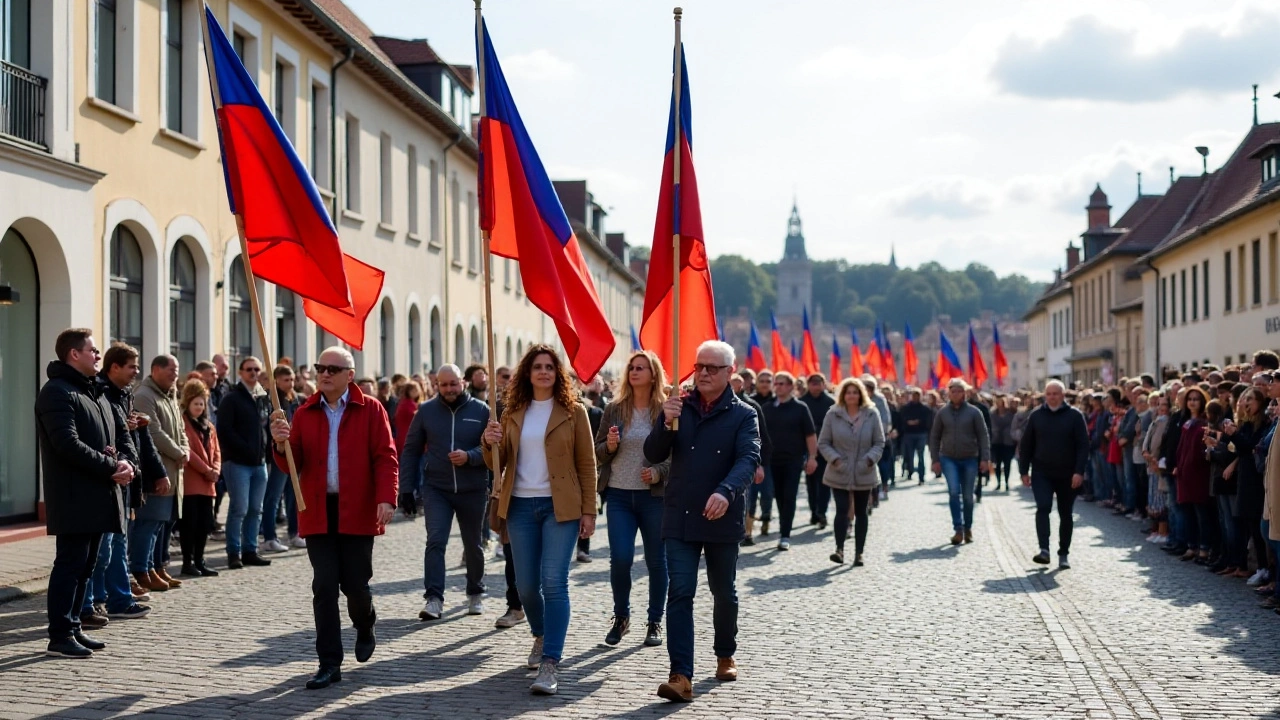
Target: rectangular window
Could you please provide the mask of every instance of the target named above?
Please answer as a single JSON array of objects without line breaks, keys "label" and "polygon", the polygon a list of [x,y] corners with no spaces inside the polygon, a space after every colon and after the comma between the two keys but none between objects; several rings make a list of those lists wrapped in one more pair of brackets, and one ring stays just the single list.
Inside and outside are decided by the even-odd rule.
[{"label": "rectangular window", "polygon": [[1242,310],[1246,308],[1246,265],[1245,246],[1242,244],[1237,247],[1237,300],[1236,307]]},{"label": "rectangular window", "polygon": [[96,97],[112,104],[117,104],[116,70],[117,66],[117,17],[116,0],[97,0],[96,10],[95,27],[96,50],[95,61]]},{"label": "rectangular window", "polygon": [[467,192],[467,199],[468,267],[472,272],[480,272],[480,254],[477,211],[478,208],[474,192]]},{"label": "rectangular window", "polygon": [[441,229],[439,224],[440,210],[440,181],[439,172],[436,159],[431,159],[428,164],[429,180],[429,204],[428,208],[429,242],[437,246],[441,244]]},{"label": "rectangular window", "polygon": [[1112,305],[1112,271],[1108,270],[1106,274],[1105,293],[1105,301],[1102,309],[1103,311],[1102,317],[1106,327],[1110,328],[1114,327],[1114,316],[1109,312]]},{"label": "rectangular window", "polygon": [[1202,317],[1208,319],[1210,315],[1210,292],[1209,269],[1209,261],[1205,259],[1202,263],[1202,270],[1201,275],[1203,283],[1203,291],[1202,295],[1203,301],[1203,308]]},{"label": "rectangular window", "polygon": [[1187,321],[1187,271],[1184,269],[1180,271],[1180,279],[1179,283],[1181,292],[1179,297],[1180,299],[1180,324],[1185,324]]},{"label": "rectangular window", "polygon": [[1168,277],[1162,277],[1160,281],[1160,297],[1159,301],[1160,327],[1168,327]]},{"label": "rectangular window", "polygon": [[449,220],[451,224],[452,242],[452,263],[461,266],[462,262],[462,250],[460,188],[455,174],[451,181],[450,188],[450,205]]},{"label": "rectangular window", "polygon": [[416,147],[410,144],[407,149],[407,205],[408,217],[407,228],[409,233],[416,235],[419,230],[419,217],[418,176],[419,172],[418,165]]},{"label": "rectangular window", "polygon": [[345,149],[346,171],[345,175],[346,191],[346,209],[358,213],[361,207],[360,165],[361,161],[360,150],[360,127],[359,120],[348,114],[346,120]]},{"label": "rectangular window", "polygon": [[329,108],[330,96],[329,88],[314,81],[311,86],[310,119],[310,143],[311,173],[318,187],[331,190],[331,172],[330,168],[331,136]]},{"label": "rectangular window", "polygon": [[246,37],[241,33],[237,31],[232,33],[232,41],[233,51],[244,65],[246,61]]},{"label": "rectangular window", "polygon": [[1224,251],[1224,313],[1232,311],[1232,267],[1231,250]]},{"label": "rectangular window", "polygon": [[1199,320],[1199,266],[1194,264],[1191,268],[1191,303],[1192,321]]},{"label": "rectangular window", "polygon": [[1067,334],[1066,343],[1072,343],[1074,335],[1072,321],[1074,314],[1072,308],[1068,307],[1066,310],[1066,319]]},{"label": "rectangular window", "polygon": [[1254,239],[1251,246],[1252,256],[1252,302],[1255,306],[1261,304],[1261,244],[1260,239]]},{"label": "rectangular window", "polygon": [[390,136],[384,133],[380,137],[379,173],[380,213],[380,222],[389,225],[393,224],[393,201],[392,164],[392,142]]},{"label": "rectangular window", "polygon": [[511,260],[508,258],[503,258],[503,265],[504,287],[505,290],[510,291],[512,286],[511,267]]},{"label": "rectangular window", "polygon": [[1273,232],[1268,235],[1268,297],[1270,303],[1280,301],[1280,260],[1277,233]]},{"label": "rectangular window", "polygon": [[1051,317],[1052,337],[1052,343],[1051,347],[1056,348],[1058,344],[1059,318],[1058,313],[1053,313]]},{"label": "rectangular window", "polygon": [[166,126],[171,130],[185,134],[184,122],[183,73],[183,8],[184,0],[166,0]]},{"label": "rectangular window", "polygon": [[284,114],[285,96],[285,85],[284,81],[285,69],[285,65],[278,57],[274,65],[273,82],[273,111],[277,122],[282,122]]}]

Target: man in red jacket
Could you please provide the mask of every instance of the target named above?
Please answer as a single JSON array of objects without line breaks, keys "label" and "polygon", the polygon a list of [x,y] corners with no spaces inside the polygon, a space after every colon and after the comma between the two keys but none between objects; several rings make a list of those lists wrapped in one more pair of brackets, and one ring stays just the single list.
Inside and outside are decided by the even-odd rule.
[{"label": "man in red jacket", "polygon": [[322,353],[316,366],[317,390],[295,413],[292,425],[277,412],[271,427],[277,466],[288,471],[284,442],[291,444],[306,509],[299,511],[299,534],[307,540],[307,552],[313,568],[313,608],[317,633],[316,646],[320,664],[318,672],[306,684],[307,689],[320,689],[340,681],[343,650],[338,603],[339,588],[347,596],[348,614],[357,630],[355,653],[358,662],[368,661],[376,644],[373,628],[376,618],[370,590],[374,537],[382,534],[393,516],[398,490],[398,463],[389,421],[383,405],[373,396],[364,394],[354,382],[354,357],[342,347],[331,347]]}]

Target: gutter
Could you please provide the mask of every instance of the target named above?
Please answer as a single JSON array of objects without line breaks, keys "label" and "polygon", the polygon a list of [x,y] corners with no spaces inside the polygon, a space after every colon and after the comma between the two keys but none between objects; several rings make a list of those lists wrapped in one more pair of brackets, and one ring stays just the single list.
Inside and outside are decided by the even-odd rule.
[{"label": "gutter", "polygon": [[[447,237],[449,210],[453,205],[451,195],[451,183],[449,183],[448,164],[449,152],[467,136],[460,130],[449,143],[442,148],[441,155],[442,189],[441,198],[445,204],[444,212],[441,216],[447,218],[441,229],[440,240],[442,251],[442,298],[443,314],[441,332],[441,344],[447,348],[453,337],[450,307],[449,279],[451,262],[449,255],[451,244],[450,238]],[[448,354],[441,348],[441,363],[448,362]],[[433,371],[439,368],[432,368]]]},{"label": "gutter", "polygon": [[[336,122],[337,88],[338,70],[353,59],[355,51],[353,47],[348,45],[344,57],[332,66],[330,72],[330,170],[330,186],[333,190],[334,195],[332,217],[336,229],[338,225],[339,211],[339,197],[337,181],[337,145]],[[345,187],[344,192],[349,191]]]}]

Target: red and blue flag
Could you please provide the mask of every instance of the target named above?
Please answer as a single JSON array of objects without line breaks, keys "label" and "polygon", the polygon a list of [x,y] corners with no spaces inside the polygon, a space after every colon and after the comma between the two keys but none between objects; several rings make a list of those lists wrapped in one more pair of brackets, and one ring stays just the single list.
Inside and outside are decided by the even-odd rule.
[{"label": "red and blue flag", "polygon": [[[673,334],[675,282],[679,281],[679,356],[682,368],[669,367],[679,381],[692,375],[697,348],[702,342],[724,337],[718,332],[711,273],[706,252],[697,183],[692,154],[691,106],[687,68],[682,45],[675,49],[679,66],[675,68],[659,200],[647,280],[641,334],[645,347],[654,351],[666,362],[674,362]],[[676,236],[680,242],[678,278],[672,278]],[[679,106],[679,129],[677,125],[677,102]]]},{"label": "red and blue flag", "polygon": [[776,319],[775,314],[771,311],[770,317],[771,321],[771,363],[773,372],[790,371],[792,363],[789,353],[781,338]]},{"label": "red and blue flag", "polygon": [[803,309],[803,333],[800,354],[800,369],[805,377],[815,373],[819,373],[821,368],[820,363],[812,335],[807,312],[807,305]]},{"label": "red and blue flag", "polygon": [[939,335],[940,347],[937,366],[937,376],[940,385],[944,384],[955,378],[964,378],[964,372],[957,354],[940,326]]},{"label": "red and blue flag", "polygon": [[860,378],[865,372],[859,339],[856,332],[856,328],[851,327],[851,358],[850,371],[852,376]]},{"label": "red and blue flag", "polygon": [[[526,297],[553,321],[572,366],[583,381],[593,378],[612,354],[616,341],[577,239],[520,116],[500,66],[485,23],[481,20],[482,47],[477,48],[483,70],[484,104],[480,126],[481,172],[481,228],[490,233],[491,253],[520,262]],[[660,344],[645,345],[656,350]]]},{"label": "red and blue flag", "polygon": [[980,387],[985,384],[988,378],[988,372],[980,353],[980,350],[973,331],[972,325],[970,322],[968,336],[968,348],[971,382],[976,387]]},{"label": "red and blue flag", "polygon": [[842,360],[839,341],[835,333],[833,331],[832,346],[829,365],[829,384],[836,385],[840,383],[842,379]]},{"label": "red and blue flag", "polygon": [[874,327],[873,336],[868,348],[865,359],[865,364],[868,372],[874,377],[878,379],[882,378],[883,371],[880,344],[880,326],[878,320]]},{"label": "red and blue flag", "polygon": [[757,327],[752,319],[750,325],[750,337],[745,359],[745,367],[757,372],[766,368],[766,363],[758,335]]},{"label": "red and blue flag", "polygon": [[635,326],[631,324],[630,329],[631,352],[639,352],[642,348],[638,338]]},{"label": "red and blue flag", "polygon": [[897,382],[898,378],[896,370],[896,364],[890,344],[888,332],[881,323],[878,327],[878,334],[880,339],[882,372],[885,380],[893,382]]},{"label": "red and blue flag", "polygon": [[913,383],[916,381],[918,368],[918,360],[914,345],[914,338],[909,323],[904,323],[904,374],[906,382]]},{"label": "red and blue flag", "polygon": [[797,340],[792,340],[790,350],[788,357],[790,364],[788,371],[795,377],[800,379],[803,369],[799,358],[801,353],[800,344]]},{"label": "red and blue flag", "polygon": [[926,389],[936,389],[940,386],[940,381],[933,362],[930,362],[929,368],[928,381],[926,385]]},{"label": "red and blue flag", "polygon": [[993,320],[993,363],[995,376],[997,385],[1002,387],[1009,373],[1009,364],[1003,351],[996,323]]}]

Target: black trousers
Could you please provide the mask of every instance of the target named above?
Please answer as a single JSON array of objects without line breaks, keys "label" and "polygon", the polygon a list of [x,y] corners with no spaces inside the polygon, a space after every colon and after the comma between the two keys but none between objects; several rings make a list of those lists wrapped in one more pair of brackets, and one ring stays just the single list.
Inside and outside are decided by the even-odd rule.
[{"label": "black trousers", "polygon": [[510,543],[504,543],[503,546],[504,564],[505,564],[506,597],[508,608],[514,610],[523,610],[523,606],[519,594],[516,582],[515,567],[512,554],[512,549]]},{"label": "black trousers", "polygon": [[308,557],[313,568],[313,609],[316,628],[316,648],[321,666],[340,667],[344,656],[338,600],[339,589],[346,596],[348,614],[356,629],[370,629],[376,620],[369,583],[372,573],[373,536],[338,534],[338,494],[329,494],[327,500],[328,532],[322,535],[312,535],[306,538]]},{"label": "black trousers", "polygon": [[780,520],[779,535],[780,539],[786,539],[790,537],[797,505],[800,478],[803,473],[804,459],[797,459],[792,461],[774,462],[772,468],[775,491],[775,498],[778,505]]},{"label": "black trousers", "polygon": [[214,521],[213,508],[215,498],[211,496],[184,495],[182,504],[183,510],[180,532],[180,540],[183,558],[183,565],[201,565],[204,561],[204,554],[209,534],[212,530]]},{"label": "black trousers", "polygon": [[1036,503],[1036,528],[1040,549],[1048,550],[1050,543],[1050,512],[1056,495],[1059,520],[1059,555],[1069,554],[1073,530],[1073,507],[1076,493],[1071,484],[1071,476],[1051,478],[1034,471],[1031,475],[1032,490]]},{"label": "black trousers", "polygon": [[81,630],[80,614],[96,562],[102,535],[74,533],[56,535],[56,554],[49,580],[47,595],[48,632],[51,639],[58,640],[70,637]]},{"label": "black trousers", "polygon": [[[873,490],[833,490],[832,495],[835,501],[836,511],[834,530],[837,550],[843,550],[847,537],[852,514],[855,537],[855,553],[861,555],[864,548],[869,526],[868,508]],[[850,509],[851,500],[853,505],[851,514]]]},{"label": "black trousers", "polygon": [[806,474],[806,488],[812,520],[825,519],[831,498],[831,488],[826,486],[822,482],[827,464],[826,459],[820,455],[817,458],[817,468],[813,474]]}]

